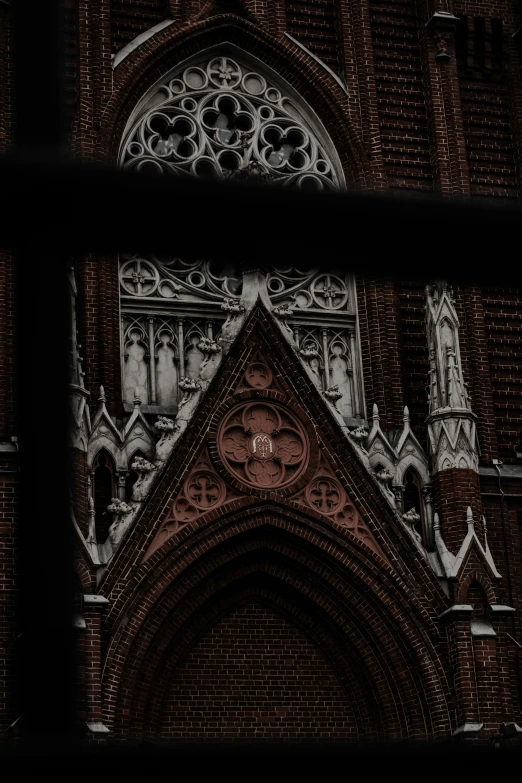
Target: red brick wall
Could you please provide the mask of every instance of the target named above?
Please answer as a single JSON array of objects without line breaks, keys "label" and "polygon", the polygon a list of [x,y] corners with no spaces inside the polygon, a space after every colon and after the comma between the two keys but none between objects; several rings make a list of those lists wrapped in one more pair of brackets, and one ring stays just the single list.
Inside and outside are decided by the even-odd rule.
[{"label": "red brick wall", "polygon": [[111,50],[116,53],[136,37],[170,16],[170,5],[169,0],[112,0],[110,17],[111,31]]},{"label": "red brick wall", "polygon": [[493,196],[509,199],[517,198],[518,192],[513,133],[511,123],[507,78],[507,62],[503,28],[501,19],[461,16],[457,32],[457,57],[460,91],[470,183],[470,191],[473,196]]},{"label": "red brick wall", "polygon": [[481,531],[482,527],[481,517],[482,513],[479,478],[478,474],[471,470],[459,469],[451,469],[441,471],[435,475],[434,486],[435,509],[440,515],[443,538],[450,551],[456,554],[467,532],[466,513],[469,505],[472,509],[476,529],[482,541]]},{"label": "red brick wall", "polygon": [[361,350],[365,391],[367,417],[371,419],[373,403],[378,404],[381,420],[381,427],[385,431],[402,426],[404,405],[397,317],[397,287],[394,281],[387,279],[377,279],[369,277],[361,277],[356,280],[361,340]]},{"label": "red brick wall", "polygon": [[377,97],[382,145],[382,155],[391,190],[415,189],[421,192],[433,188],[427,116],[424,94],[415,0],[369,0]]},{"label": "red brick wall", "polygon": [[428,356],[428,350],[425,326],[425,314],[426,298],[424,284],[412,281],[397,281],[397,314],[402,374],[402,385],[405,405],[409,408],[412,428],[423,447],[427,449],[427,435],[425,421],[428,414],[427,392],[428,374],[429,369]]},{"label": "red brick wall", "polygon": [[317,56],[321,58],[334,72],[338,72],[340,68],[337,36],[336,11],[336,0],[286,0],[286,13],[287,31]]},{"label": "red brick wall", "polygon": [[522,329],[521,290],[508,287],[484,288],[484,314],[491,379],[495,424],[498,441],[498,454],[501,461],[521,464],[515,457],[514,446],[522,441]]},{"label": "red brick wall", "polygon": [[255,740],[324,742],[329,741],[353,741],[358,738],[354,714],[342,685],[322,652],[293,624],[258,603],[253,602],[237,609],[218,623],[199,640],[176,671],[170,686],[161,721],[161,739],[184,741],[203,739],[213,741]]}]

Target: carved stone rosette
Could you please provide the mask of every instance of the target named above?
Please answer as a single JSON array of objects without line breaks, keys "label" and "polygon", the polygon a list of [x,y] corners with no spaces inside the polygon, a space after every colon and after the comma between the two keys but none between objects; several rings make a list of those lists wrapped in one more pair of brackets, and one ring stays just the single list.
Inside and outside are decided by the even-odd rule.
[{"label": "carved stone rosette", "polygon": [[309,440],[304,428],[295,416],[278,404],[265,401],[241,403],[227,415],[219,429],[217,443],[219,455],[227,469],[241,482],[258,488],[277,489],[288,485],[298,479],[308,465],[309,451]]},{"label": "carved stone rosette", "polygon": [[189,523],[195,520],[202,514],[221,505],[227,497],[227,490],[224,482],[217,474],[213,468],[206,452],[198,461],[186,480],[180,493],[172,503],[169,511],[163,523],[163,527],[168,527],[172,533]]}]

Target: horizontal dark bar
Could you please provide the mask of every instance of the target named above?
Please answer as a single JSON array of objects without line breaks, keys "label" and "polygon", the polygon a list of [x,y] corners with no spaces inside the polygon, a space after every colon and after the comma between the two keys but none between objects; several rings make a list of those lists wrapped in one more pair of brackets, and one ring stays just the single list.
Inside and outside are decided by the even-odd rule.
[{"label": "horizontal dark bar", "polygon": [[134,174],[108,166],[96,166],[61,160],[1,159],[0,163],[2,220],[0,231],[0,243],[35,248],[45,246],[72,252],[81,251],[109,253],[119,251],[172,253],[187,258],[197,257],[261,263],[285,263],[302,267],[339,263],[361,273],[419,279],[432,278],[435,273],[449,276],[453,281],[471,279],[488,283],[520,281],[518,255],[522,233],[522,210],[516,206],[444,199],[428,196],[418,197],[375,194],[371,192],[313,193],[236,182]]}]

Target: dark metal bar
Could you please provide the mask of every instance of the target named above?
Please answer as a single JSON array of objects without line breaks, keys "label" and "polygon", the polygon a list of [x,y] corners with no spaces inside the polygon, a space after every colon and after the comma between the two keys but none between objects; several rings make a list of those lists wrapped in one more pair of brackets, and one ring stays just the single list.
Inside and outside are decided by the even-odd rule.
[{"label": "dark metal bar", "polygon": [[[18,441],[20,449],[20,500],[18,524],[18,559],[20,574],[21,665],[19,691],[22,697],[20,727],[28,749],[44,748],[48,751],[66,747],[75,727],[72,628],[72,555],[70,525],[68,512],[67,409],[68,326],[66,318],[67,277],[65,267],[66,244],[54,242],[50,233],[36,237],[32,243],[11,241],[31,231],[32,220],[20,201],[16,210],[4,216],[2,241],[17,247],[17,363]],[[15,90],[16,117],[15,140],[18,151],[33,161],[56,161],[63,154],[62,9],[60,0],[33,3],[17,2],[14,7],[16,28],[14,60],[16,69]],[[62,231],[57,214],[40,190],[37,211],[55,226],[55,235]],[[32,201],[31,194],[26,192],[24,203]],[[12,230],[7,229],[7,220],[13,221]]]},{"label": "dark metal bar", "polygon": [[[48,161],[41,157],[0,160],[2,227],[3,241],[25,246],[108,252],[129,250],[171,252],[187,257],[202,257],[264,263],[294,263],[301,267],[339,263],[355,272],[416,279],[430,278],[442,267],[452,280],[493,282],[500,268],[503,282],[518,283],[520,270],[504,262],[507,247],[519,246],[522,233],[522,211],[519,206],[442,199],[388,196],[365,192],[338,194],[310,193],[224,181],[138,175],[109,167],[93,166],[61,160]],[[20,232],[14,219],[24,213],[26,230]]]}]

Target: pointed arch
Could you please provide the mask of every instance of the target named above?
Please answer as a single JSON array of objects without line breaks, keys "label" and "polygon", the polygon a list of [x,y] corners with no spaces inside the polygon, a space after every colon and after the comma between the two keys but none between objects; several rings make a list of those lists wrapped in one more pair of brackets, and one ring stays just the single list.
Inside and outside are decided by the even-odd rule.
[{"label": "pointed arch", "polygon": [[[439,633],[425,608],[417,601],[412,615],[403,588],[390,572],[383,570],[318,524],[313,529],[296,513],[284,515],[271,505],[255,509],[247,521],[244,512],[237,513],[224,528],[222,520],[192,532],[176,549],[159,551],[142,566],[126,590],[127,597],[113,621],[104,678],[112,686],[104,717],[117,735],[140,738],[157,735],[158,727],[149,721],[161,711],[161,697],[184,649],[189,649],[201,630],[243,596],[247,587],[250,595],[263,596],[285,610],[330,658],[333,668],[359,712],[358,731],[374,740],[404,736],[421,741],[447,733],[450,720],[443,660],[435,653],[434,642]],[[414,672],[413,680],[404,681],[405,671]],[[144,716],[133,723],[131,715]]]},{"label": "pointed arch", "polygon": [[421,537],[424,546],[429,549],[430,536],[429,523],[422,492],[424,483],[418,472],[416,464],[417,460],[412,460],[403,473],[402,481],[403,485],[403,512],[408,513],[411,509],[415,510],[419,517],[418,521],[414,526]]},{"label": "pointed arch", "polygon": [[235,52],[239,50],[252,59],[250,52],[256,52],[258,62],[277,75],[283,73],[290,90],[294,90],[318,117],[331,134],[333,144],[341,158],[341,166],[348,184],[359,184],[371,187],[373,183],[372,168],[359,137],[351,125],[347,108],[349,98],[344,90],[326,70],[318,73],[316,61],[289,39],[276,39],[269,32],[246,20],[234,15],[224,14],[196,22],[187,29],[172,25],[160,31],[142,46],[137,48],[120,63],[114,73],[114,89],[104,114],[107,123],[100,133],[99,146],[101,159],[115,160],[130,116],[143,95],[167,73],[200,52],[221,46],[223,51],[231,47]]},{"label": "pointed arch", "polygon": [[109,527],[112,520],[107,508],[113,498],[117,496],[117,480],[116,465],[114,460],[108,450],[102,447],[96,454],[93,460],[92,467],[92,495],[94,502],[96,533],[97,540],[103,542],[107,539]]}]

